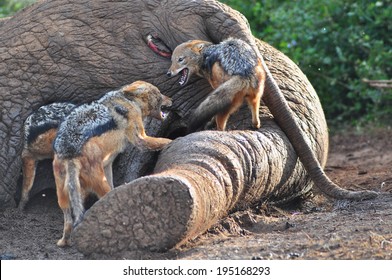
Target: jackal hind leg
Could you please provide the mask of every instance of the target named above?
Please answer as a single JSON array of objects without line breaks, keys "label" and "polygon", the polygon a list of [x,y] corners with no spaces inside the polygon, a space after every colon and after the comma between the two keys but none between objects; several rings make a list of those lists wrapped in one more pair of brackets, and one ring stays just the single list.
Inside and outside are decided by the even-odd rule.
[{"label": "jackal hind leg", "polygon": [[230,107],[226,110],[217,114],[215,117],[216,124],[217,128],[217,130],[224,131],[226,128],[227,122],[231,114],[232,114],[237,111],[242,104],[243,102],[243,94],[239,94],[235,96],[232,102]]},{"label": "jackal hind leg", "polygon": [[64,218],[64,223],[63,234],[62,238],[58,240],[57,244],[59,247],[63,247],[71,245],[70,244],[70,238],[73,227],[73,221],[70,206],[68,194],[66,193],[64,189],[57,189],[58,203],[63,212]]},{"label": "jackal hind leg", "polygon": [[104,167],[104,173],[107,181],[111,188],[111,191],[114,187],[113,180],[113,178],[112,163],[109,164]]},{"label": "jackal hind leg", "polygon": [[104,196],[107,193],[112,190],[112,187],[109,182],[107,177],[103,166],[101,164],[94,172],[94,191],[97,195],[99,199],[100,198]]},{"label": "jackal hind leg", "polygon": [[251,110],[252,116],[252,121],[253,127],[257,129],[261,127],[259,115],[260,101],[261,97],[259,96],[254,96],[253,98],[247,97],[246,96],[246,100],[248,104],[249,109]]},{"label": "jackal hind leg", "polygon": [[71,210],[70,208],[65,208],[61,210],[63,210],[64,218],[64,225],[63,234],[62,238],[58,240],[57,245],[57,246],[62,247],[69,246],[71,245],[70,242],[71,233],[73,228],[73,224]]},{"label": "jackal hind leg", "polygon": [[252,114],[252,122],[253,126],[257,129],[260,128],[261,124],[260,123],[259,112],[261,99],[263,95],[264,91],[265,83],[265,79],[261,77],[260,77],[258,81],[257,86],[256,88],[251,87],[248,93],[245,98],[250,109]]},{"label": "jackal hind leg", "polygon": [[57,197],[59,206],[63,212],[64,218],[64,223],[63,234],[62,238],[57,241],[57,246],[61,247],[70,246],[70,236],[72,231],[73,225],[72,215],[71,212],[68,192],[65,185],[65,176],[66,176],[64,167],[61,163],[57,161],[56,156],[53,162],[53,169],[55,180]]},{"label": "jackal hind leg", "polygon": [[33,185],[34,179],[35,178],[37,162],[32,156],[28,155],[29,156],[24,156],[22,160],[23,162],[22,171],[23,169],[23,182],[20,202],[18,206],[19,210],[23,210],[28,202],[29,196],[30,191]]}]

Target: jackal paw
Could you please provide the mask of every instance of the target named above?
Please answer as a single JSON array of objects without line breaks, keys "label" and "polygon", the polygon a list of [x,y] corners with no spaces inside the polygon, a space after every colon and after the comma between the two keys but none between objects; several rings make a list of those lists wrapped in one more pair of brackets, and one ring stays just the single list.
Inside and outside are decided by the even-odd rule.
[{"label": "jackal paw", "polygon": [[70,246],[70,241],[67,239],[62,238],[58,240],[57,245],[59,247],[63,247]]},{"label": "jackal paw", "polygon": [[18,206],[18,210],[22,212],[25,210],[26,202],[20,202]]}]

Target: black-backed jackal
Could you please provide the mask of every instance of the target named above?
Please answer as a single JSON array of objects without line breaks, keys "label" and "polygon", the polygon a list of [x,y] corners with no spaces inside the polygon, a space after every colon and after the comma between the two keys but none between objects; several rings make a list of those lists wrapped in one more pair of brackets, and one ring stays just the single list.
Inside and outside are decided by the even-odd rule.
[{"label": "black-backed jackal", "polygon": [[53,158],[53,142],[57,132],[58,127],[61,121],[77,106],[71,103],[65,102],[61,103],[59,102],[43,106],[29,116],[24,123],[24,145],[22,153],[22,161],[23,179],[21,197],[18,208],[23,210],[29,198],[29,193],[33,185],[36,172],[37,162],[41,160]]},{"label": "black-backed jackal", "polygon": [[178,45],[173,52],[172,59],[172,64],[167,74],[168,78],[180,74],[182,75],[179,82],[181,86],[185,85],[193,74],[207,79],[214,90],[196,109],[193,113],[188,129],[194,131],[214,116],[218,130],[225,130],[228,119],[242,104],[246,100],[252,113],[252,123],[255,128],[260,128],[259,112],[260,100],[263,93],[266,74],[261,61],[254,50],[244,40],[230,38],[218,44],[213,44],[210,42],[198,40],[192,40]]},{"label": "black-backed jackal", "polygon": [[124,150],[129,142],[139,148],[144,148],[150,150],[160,150],[172,140],[147,136],[144,129],[143,120],[147,115],[163,120],[163,114],[160,106],[171,106],[171,99],[161,94],[157,87],[145,82],[137,81],[116,91],[109,92],[99,100],[90,104],[81,105],[71,112],[61,124],[54,142],[54,157],[53,166],[56,184],[58,203],[64,214],[64,229],[62,238],[56,243],[59,247],[70,245],[70,237],[73,227],[81,221],[84,213],[83,201],[88,193],[93,192],[100,198],[113,188],[112,175],[112,163],[116,156]]}]

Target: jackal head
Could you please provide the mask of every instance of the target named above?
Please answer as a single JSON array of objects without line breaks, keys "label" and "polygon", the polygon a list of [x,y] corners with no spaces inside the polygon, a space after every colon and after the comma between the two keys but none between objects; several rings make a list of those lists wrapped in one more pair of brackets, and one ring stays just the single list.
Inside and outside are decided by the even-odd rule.
[{"label": "jackal head", "polygon": [[187,83],[190,77],[194,74],[199,74],[203,58],[202,51],[205,47],[212,44],[212,43],[206,41],[196,40],[192,40],[181,44],[177,46],[173,52],[172,57],[172,63],[170,68],[167,73],[168,78],[181,74],[181,77],[179,81],[179,85],[183,86]]},{"label": "jackal head", "polygon": [[166,117],[166,113],[162,110],[172,105],[172,102],[170,98],[162,94],[161,93],[158,88],[151,84],[143,81],[137,81],[122,88],[122,92],[127,99],[136,101],[140,104],[142,112],[146,115],[148,115],[157,119],[162,120]]}]

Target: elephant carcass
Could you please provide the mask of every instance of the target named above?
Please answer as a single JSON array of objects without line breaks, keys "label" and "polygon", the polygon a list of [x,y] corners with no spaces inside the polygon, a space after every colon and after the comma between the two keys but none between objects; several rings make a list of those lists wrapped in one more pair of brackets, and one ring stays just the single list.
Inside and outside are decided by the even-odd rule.
[{"label": "elephant carcass", "polygon": [[[161,126],[155,122],[148,125],[150,133],[165,136],[179,134],[190,113],[211,90],[206,81],[195,79],[186,87],[180,89],[174,80],[167,80],[165,74],[170,64],[170,52],[179,44],[190,39],[208,40],[217,43],[230,36],[244,39],[256,49],[256,43],[243,16],[216,1],[183,1],[177,0],[157,1],[74,1],[58,0],[41,2],[23,11],[0,26],[0,84],[2,111],[0,123],[1,137],[1,156],[0,174],[3,179],[0,186],[0,198],[4,204],[11,204],[20,167],[21,135],[22,122],[33,109],[53,101],[68,101],[81,102],[95,99],[107,91],[137,79],[145,80],[158,86],[163,93],[172,97],[174,104],[170,120]],[[152,176],[142,178],[120,187],[93,206],[75,233],[75,245],[86,254],[96,251],[111,253],[115,251],[147,249],[163,250],[199,234],[220,217],[233,210],[263,200],[290,200],[310,190],[311,183],[290,142],[274,120],[266,107],[262,106],[262,128],[258,131],[216,133],[206,132],[179,138],[162,153]],[[317,96],[307,79],[289,59],[265,43],[258,41],[258,47],[295,116],[298,124],[308,137],[303,140],[312,150],[323,167],[327,159],[328,137],[325,119]],[[125,178],[141,177],[155,164],[154,156],[142,156],[132,149],[125,157],[126,168],[120,168]],[[248,129],[250,116],[242,110],[230,119],[228,129]],[[174,231],[167,231],[167,242],[158,238],[162,232],[160,225],[149,221],[163,220]],[[206,146],[194,144],[199,150],[193,150],[191,158],[182,147],[201,142]],[[273,92],[266,91],[265,103],[274,106]],[[221,153],[214,144],[229,147],[227,153]],[[271,108],[280,125],[285,127],[276,110]],[[221,199],[210,191],[225,195]],[[189,161],[181,161],[180,157],[188,157]],[[130,238],[132,230],[138,234]],[[133,210],[126,216],[120,214]],[[227,154],[232,157],[220,157]]]},{"label": "elephant carcass", "polygon": [[[191,36],[208,39],[206,29],[194,30],[193,25],[204,26],[204,17],[192,12],[199,5],[204,14],[212,14],[220,8],[219,3],[208,4],[203,2],[142,0],[128,1],[85,1],[56,0],[54,1],[41,1],[25,9],[11,18],[1,22],[0,27],[0,193],[0,208],[15,205],[14,198],[21,169],[22,131],[23,122],[31,112],[43,105],[56,101],[72,101],[76,103],[87,102],[98,98],[107,92],[136,80],[144,80],[158,86],[162,92],[177,99],[174,109],[181,118],[199,99],[191,97],[199,93],[203,95],[208,93],[208,85],[203,81],[195,81],[194,86],[179,91],[174,80],[168,81],[165,74],[170,62],[168,55],[174,47]],[[127,158],[133,159],[132,167],[127,170],[119,171],[115,179],[118,183],[141,176],[144,172],[151,171],[155,158],[150,154],[141,154],[132,148],[127,154]],[[45,182],[49,175],[38,172],[37,181],[32,190],[32,196],[44,188],[53,187],[55,182]],[[164,136],[169,126],[151,122],[147,129],[150,134]],[[179,14],[189,20],[184,23],[179,22]],[[168,24],[161,23],[161,17],[165,18]],[[126,166],[124,162],[120,160],[120,166]],[[175,25],[181,23],[181,28]]]},{"label": "elephant carcass", "polygon": [[[249,109],[242,107],[240,112],[232,116],[227,132],[205,131],[191,134],[174,140],[171,145],[161,152],[153,175],[143,177],[117,188],[95,204],[86,214],[84,220],[75,230],[73,238],[78,249],[86,255],[102,254],[106,256],[139,258],[142,251],[164,251],[200,234],[231,211],[264,202],[284,202],[306,194],[313,185],[286,136],[275,122],[265,105],[261,108],[261,130],[247,130],[252,127]],[[317,95],[308,81],[295,64],[282,54],[265,43],[259,42],[260,51],[269,58],[268,65],[298,118],[303,129],[309,134],[310,143],[320,161],[325,165],[328,143],[328,135],[323,113]]]},{"label": "elephant carcass", "polygon": [[[218,42],[230,36],[236,36],[253,42],[246,20],[238,13],[215,1],[183,1],[179,0],[161,1],[77,1],[58,0],[40,2],[24,10],[0,25],[0,102],[1,106],[0,129],[0,175],[2,179],[0,183],[0,207],[6,207],[15,204],[13,198],[17,192],[17,183],[21,168],[22,130],[22,123],[32,111],[45,104],[55,101],[72,101],[76,103],[86,102],[98,98],[106,92],[135,80],[145,80],[158,86],[163,93],[172,97],[174,101],[173,109],[176,113],[163,125],[152,123],[146,127],[152,135],[166,136],[174,130],[181,131],[181,124],[186,122],[189,113],[211,89],[205,81],[196,78],[186,88],[179,88],[175,80],[169,80],[164,76],[171,62],[168,55],[179,44],[189,39],[200,39]],[[122,168],[116,170],[115,181],[119,184],[141,176],[151,171],[154,163],[154,155],[130,149],[119,163]],[[51,177],[50,162],[46,161],[44,168],[39,168],[35,184],[31,192],[32,195],[45,188],[54,186],[54,182],[46,180]],[[326,158],[326,140],[321,140],[318,157],[323,163]],[[326,132],[314,136],[320,139],[326,138]],[[319,120],[325,128],[324,117]]]}]

